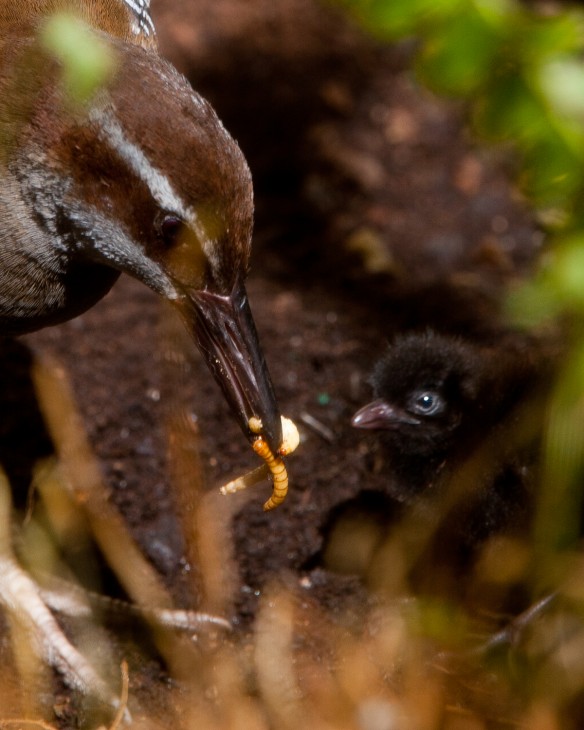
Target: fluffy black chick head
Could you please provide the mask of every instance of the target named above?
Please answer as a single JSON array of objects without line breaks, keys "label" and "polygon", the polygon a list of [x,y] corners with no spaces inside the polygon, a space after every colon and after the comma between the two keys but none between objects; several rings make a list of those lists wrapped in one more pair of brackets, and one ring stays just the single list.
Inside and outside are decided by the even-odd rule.
[{"label": "fluffy black chick head", "polygon": [[352,424],[356,428],[382,430],[383,441],[395,458],[407,460],[410,473],[418,460],[416,472],[432,469],[465,443],[486,405],[483,389],[485,363],[481,361],[480,352],[457,339],[428,332],[397,337],[376,365],[371,378],[375,399],[353,415]]}]

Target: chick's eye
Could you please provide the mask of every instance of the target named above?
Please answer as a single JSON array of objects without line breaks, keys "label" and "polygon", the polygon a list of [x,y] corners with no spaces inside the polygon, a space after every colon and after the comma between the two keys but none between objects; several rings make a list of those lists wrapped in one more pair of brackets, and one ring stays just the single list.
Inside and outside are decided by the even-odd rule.
[{"label": "chick's eye", "polygon": [[438,393],[431,391],[423,391],[415,394],[412,398],[410,406],[411,410],[420,415],[427,416],[434,416],[439,415],[444,411],[445,405],[443,398]]},{"label": "chick's eye", "polygon": [[164,214],[156,223],[156,227],[162,239],[167,246],[171,246],[176,243],[183,227],[183,221],[177,215],[171,214]]}]

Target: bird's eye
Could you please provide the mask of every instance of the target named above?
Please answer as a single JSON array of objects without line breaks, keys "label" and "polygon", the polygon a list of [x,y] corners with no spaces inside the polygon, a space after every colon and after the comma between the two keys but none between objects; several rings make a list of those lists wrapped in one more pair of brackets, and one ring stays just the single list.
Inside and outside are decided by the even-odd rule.
[{"label": "bird's eye", "polygon": [[445,408],[445,403],[442,397],[437,393],[433,391],[422,391],[414,394],[410,402],[410,410],[420,415],[427,416],[436,416],[442,414]]},{"label": "bird's eye", "polygon": [[156,223],[156,228],[166,246],[170,247],[176,243],[183,228],[183,222],[181,218],[174,214],[169,213],[162,215]]}]

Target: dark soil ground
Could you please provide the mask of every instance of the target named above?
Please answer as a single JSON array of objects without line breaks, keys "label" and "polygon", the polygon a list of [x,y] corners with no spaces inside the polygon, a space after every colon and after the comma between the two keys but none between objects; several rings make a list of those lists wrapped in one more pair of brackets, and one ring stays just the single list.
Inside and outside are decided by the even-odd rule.
[{"label": "dark soil ground", "polygon": [[[340,620],[359,623],[363,607],[371,598],[357,577],[333,574],[319,565],[318,556],[330,511],[364,493],[390,493],[390,479],[373,440],[350,428],[350,415],[369,398],[368,372],[393,332],[429,327],[482,339],[498,331],[500,300],[510,282],[528,273],[543,239],[511,181],[513,174],[501,153],[481,146],[467,133],[461,106],[433,97],[417,85],[410,67],[412,46],[384,47],[366,36],[336,9],[312,0],[154,0],[153,10],[162,50],[212,103],[246,155],[254,175],[257,215],[249,295],[282,411],[297,422],[303,441],[296,455],[289,459],[290,492],[285,504],[271,513],[261,511],[269,483],[225,502],[225,515],[231,514],[237,578],[227,606],[238,632],[251,628],[264,587],[275,579],[302,591],[306,599]],[[205,482],[193,473],[193,500],[256,465],[257,461],[228,412],[217,389],[171,315],[147,289],[124,278],[99,305],[73,322],[23,338],[23,345],[55,354],[70,376],[90,440],[101,465],[114,504],[180,606],[198,606],[202,600],[203,582],[181,535],[178,504],[185,506],[175,487],[176,470],[168,438],[179,431],[192,433],[193,464],[199,463]],[[50,451],[50,443],[32,425],[41,426],[31,398],[23,402],[25,382],[13,380],[8,368],[4,380],[17,423],[4,450],[12,479],[22,495],[27,489],[26,465],[18,459]],[[160,691],[155,658],[133,680],[143,694]],[[18,378],[26,368],[26,351],[18,351]],[[178,474],[184,485],[191,475]]]}]

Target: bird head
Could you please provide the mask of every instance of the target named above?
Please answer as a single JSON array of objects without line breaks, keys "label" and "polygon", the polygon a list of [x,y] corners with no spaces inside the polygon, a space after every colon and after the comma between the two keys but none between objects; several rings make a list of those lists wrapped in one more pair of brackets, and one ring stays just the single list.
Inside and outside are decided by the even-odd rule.
[{"label": "bird head", "polygon": [[475,408],[481,371],[475,352],[456,339],[430,333],[412,334],[396,338],[376,365],[371,379],[375,400],[361,408],[352,418],[352,425],[357,428],[383,430],[387,444],[402,455],[441,458],[448,450]]},{"label": "bird head", "polygon": [[57,82],[40,90],[38,102],[24,130],[19,153],[25,198],[32,202],[43,228],[49,231],[64,269],[69,259],[94,264],[96,273],[105,267],[136,277],[172,304],[180,314],[249,440],[258,438],[249,428],[250,417],[260,418],[264,438],[276,453],[282,442],[280,417],[267,367],[260,348],[244,284],[248,268],[253,220],[253,197],[250,171],[241,152],[212,109],[174,68],[156,54],[112,38],[108,42],[117,61],[116,71],[108,82],[83,109],[72,113],[62,101]]}]

